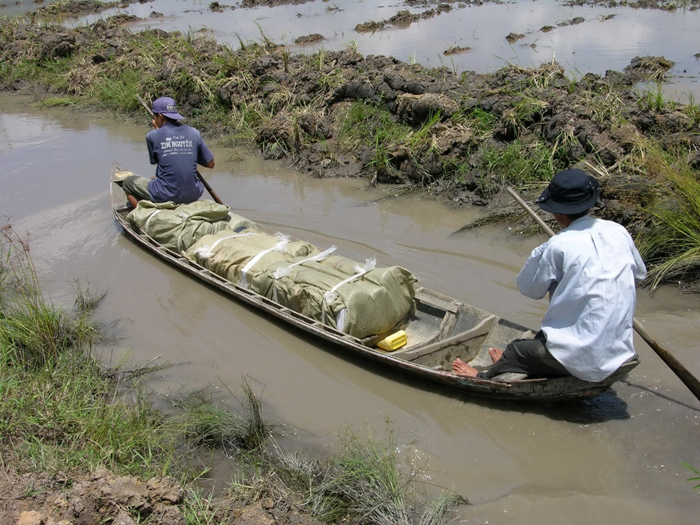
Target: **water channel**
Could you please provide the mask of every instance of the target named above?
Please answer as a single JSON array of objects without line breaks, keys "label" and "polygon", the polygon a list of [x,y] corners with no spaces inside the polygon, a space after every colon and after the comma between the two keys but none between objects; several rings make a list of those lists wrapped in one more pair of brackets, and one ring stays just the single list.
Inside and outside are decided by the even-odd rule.
[{"label": "water channel", "polygon": [[[116,121],[109,116],[43,108],[30,99],[0,96],[0,212],[21,232],[28,232],[35,264],[54,302],[71,304],[74,280],[108,292],[94,316],[111,326],[118,340],[97,350],[109,364],[159,362],[173,364],[152,386],[165,394],[206,386],[238,392],[244,376],[261,398],[266,418],[297,429],[286,441],[322,450],[345,428],[381,437],[389,424],[398,433],[405,462],[423,470],[427,493],[435,486],[452,488],[473,503],[459,510],[458,520],[469,523],[580,524],[621,522],[695,524],[700,513],[700,499],[680,461],[700,466],[700,404],[640,338],[635,343],[643,363],[609,393],[581,405],[562,407],[525,407],[462,397],[404,379],[344,356],[204,286],[142,251],[121,234],[109,209],[108,177],[113,161],[144,175],[153,173],[145,151],[146,118],[141,126]],[[403,28],[360,35],[352,30],[358,23],[387,19],[406,7],[402,2],[360,1],[331,3],[318,1],[273,8],[235,9],[223,1],[224,12],[211,12],[208,0],[153,0],[120,9],[143,18],[131,26],[206,32],[231,45],[266,37],[304,52],[355,45],[362,54],[384,54],[426,65],[487,72],[509,63],[527,67],[556,58],[572,76],[623,69],[635,55],[662,55],[676,62],[666,93],[680,100],[700,97],[697,29],[700,12],[569,6],[552,0],[487,4],[460,8]],[[478,214],[479,209],[457,210],[418,195],[385,200],[384,188],[368,188],[363,180],[318,180],[244,152],[213,147],[218,166],[204,174],[223,200],[238,213],[319,246],[338,245],[339,252],[360,261],[375,254],[381,265],[401,264],[418,276],[423,284],[527,326],[537,327],[547,304],[520,296],[514,278],[527,255],[544,237],[521,238],[502,226],[449,235]],[[667,286],[652,297],[640,290],[636,315],[646,328],[696,375],[700,374],[700,298]],[[295,38],[313,33],[322,33],[326,40],[314,46],[293,46]],[[212,472],[224,482],[231,477],[233,466],[223,459]],[[37,7],[26,0],[0,9],[0,14],[12,14]],[[448,58],[441,52],[455,44],[472,50]],[[508,45],[505,34],[521,33],[525,37]],[[558,24],[581,16],[582,24]],[[539,29],[547,24],[556,28],[546,34]]]},{"label": "water channel", "polygon": [[[469,523],[578,524],[622,522],[692,524],[700,513],[700,499],[680,461],[700,464],[700,404],[640,338],[635,342],[643,363],[609,393],[574,407],[532,407],[480,401],[408,381],[340,354],[206,287],[151,256],[122,235],[109,209],[108,176],[114,160],[136,173],[151,174],[143,138],[149,126],[118,122],[106,115],[42,108],[26,98],[1,96],[0,105],[0,215],[9,217],[18,232],[28,232],[35,263],[47,291],[55,302],[71,305],[74,279],[108,293],[94,314],[99,322],[110,323],[118,341],[97,349],[104,360],[112,364],[161,362],[173,364],[151,385],[165,394],[207,386],[239,393],[243,376],[261,398],[266,419],[298,429],[285,441],[321,450],[345,428],[382,437],[389,424],[398,434],[403,459],[423,471],[428,493],[435,486],[452,488],[472,502],[459,510],[458,520]],[[360,261],[374,254],[382,265],[399,264],[411,270],[426,285],[523,324],[537,327],[547,304],[522,297],[515,286],[515,277],[525,257],[544,237],[521,238],[502,226],[450,236],[480,210],[453,210],[438,202],[417,196],[379,200],[386,195],[383,188],[368,189],[364,180],[318,180],[249,154],[213,147],[218,166],[205,174],[222,199],[240,214],[320,246],[338,245],[339,252]],[[700,374],[700,298],[668,287],[653,295],[638,293],[637,318],[695,374]],[[214,471],[223,482],[231,478],[233,466],[223,459]]]}]

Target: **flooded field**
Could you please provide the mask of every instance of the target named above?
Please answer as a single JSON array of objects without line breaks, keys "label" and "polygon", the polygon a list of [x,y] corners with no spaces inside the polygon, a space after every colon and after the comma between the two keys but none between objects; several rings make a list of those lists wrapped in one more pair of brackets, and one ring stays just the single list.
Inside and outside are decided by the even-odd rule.
[{"label": "flooded field", "polygon": [[[663,56],[675,62],[670,81],[664,88],[669,97],[687,102],[691,95],[696,103],[700,95],[700,42],[697,37],[697,28],[700,24],[700,10],[693,10],[692,3],[677,3],[675,10],[639,9],[621,6],[578,5],[556,0],[544,0],[517,2],[488,2],[478,5],[452,3],[449,10],[436,10],[433,16],[424,15],[431,9],[435,10],[438,3],[370,0],[338,2],[314,1],[244,8],[240,2],[211,2],[204,0],[153,0],[67,22],[71,24],[92,22],[99,17],[122,13],[137,16],[139,20],[130,24],[134,31],[147,27],[191,33],[205,32],[235,48],[244,43],[269,39],[288,48],[292,52],[314,52],[320,49],[337,50],[353,45],[362,54],[385,55],[431,67],[444,66],[454,71],[490,72],[507,64],[530,67],[556,59],[574,79],[590,72],[602,75],[608,70],[622,71],[635,56]],[[23,0],[0,9],[0,14],[13,14],[36,8],[35,2]],[[370,22],[385,23],[382,30],[358,32],[355,27]],[[389,21],[401,11],[424,16],[418,20]],[[317,34],[320,40],[305,44],[296,44],[299,38]],[[446,50],[463,49],[456,54],[445,54]]]},{"label": "flooded field", "polygon": [[[148,126],[125,125],[101,115],[33,107],[29,98],[0,97],[0,210],[20,232],[29,232],[32,253],[45,286],[55,301],[71,304],[75,279],[108,293],[96,313],[97,319],[112,326],[118,342],[98,348],[104,360],[113,364],[158,361],[173,364],[153,385],[164,394],[208,385],[237,392],[244,376],[261,398],[266,418],[296,428],[282,443],[323,449],[344,427],[381,436],[389,423],[398,433],[405,462],[423,470],[419,491],[434,492],[434,486],[451,488],[472,502],[459,510],[458,520],[466,523],[579,524],[616,522],[696,524],[700,500],[680,462],[700,463],[699,403],[641,339],[635,342],[643,363],[610,393],[574,407],[527,407],[461,397],[423,384],[412,384],[385,371],[342,356],[326,345],[306,337],[206,287],[142,251],[121,234],[109,209],[108,176],[114,160],[136,173],[151,174],[143,139]],[[423,284],[528,326],[537,326],[547,306],[544,301],[531,301],[518,293],[514,279],[529,251],[544,238],[521,238],[500,227],[449,235],[479,213],[478,209],[454,211],[437,202],[415,196],[382,200],[383,188],[368,189],[364,180],[350,179],[329,181],[309,178],[280,165],[215,147],[216,169],[205,174],[219,196],[240,214],[321,246],[336,244],[342,254],[359,260],[375,254],[381,265],[400,264],[415,273]],[[700,337],[700,298],[667,287],[652,297],[639,291],[637,318],[696,375],[700,372],[697,342]],[[213,471],[223,483],[232,477],[231,464],[223,460]]]}]

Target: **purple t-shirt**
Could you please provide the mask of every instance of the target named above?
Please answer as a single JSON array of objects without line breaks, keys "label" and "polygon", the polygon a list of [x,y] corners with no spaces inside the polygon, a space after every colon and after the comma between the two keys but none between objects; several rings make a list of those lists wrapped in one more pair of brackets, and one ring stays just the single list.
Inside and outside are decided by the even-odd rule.
[{"label": "purple t-shirt", "polygon": [[213,155],[204,142],[200,132],[196,129],[186,125],[176,125],[167,121],[161,128],[148,131],[146,138],[151,164],[157,164],[156,173],[156,178],[149,181],[148,189],[154,202],[161,202],[172,201],[178,203],[187,203],[195,201],[202,195],[204,187],[197,176],[197,164],[206,165],[213,159]]}]

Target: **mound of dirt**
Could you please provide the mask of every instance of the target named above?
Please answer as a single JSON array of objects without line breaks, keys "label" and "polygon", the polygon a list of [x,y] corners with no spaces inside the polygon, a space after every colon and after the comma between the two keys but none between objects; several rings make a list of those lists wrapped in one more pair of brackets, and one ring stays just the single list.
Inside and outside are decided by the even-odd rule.
[{"label": "mound of dirt", "polygon": [[320,42],[324,40],[323,35],[316,33],[308,35],[299,37],[294,40],[294,43],[300,45],[311,44]]},{"label": "mound of dirt", "polygon": [[132,477],[117,477],[102,469],[89,478],[71,478],[61,475],[51,476],[43,473],[19,475],[7,473],[0,477],[0,491],[3,495],[4,504],[0,517],[0,525],[19,523],[23,525],[58,523],[118,523],[122,525],[137,523],[136,518],[150,518],[153,523],[182,524],[186,523],[178,505],[183,501],[184,490],[170,478],[154,479],[144,482]]},{"label": "mound of dirt", "polygon": [[[109,523],[113,525],[134,525],[146,521],[154,525],[185,525],[187,521],[182,510],[186,491],[171,478],[154,478],[145,482],[133,477],[117,476],[101,468],[90,477],[72,477],[39,473],[20,475],[5,471],[0,478],[0,492],[3,502],[0,512],[0,525],[57,525]],[[320,524],[293,505],[264,498],[252,504],[237,505],[224,498],[218,498],[207,511],[212,522],[224,524],[252,524],[275,525],[279,524],[314,525]]]}]

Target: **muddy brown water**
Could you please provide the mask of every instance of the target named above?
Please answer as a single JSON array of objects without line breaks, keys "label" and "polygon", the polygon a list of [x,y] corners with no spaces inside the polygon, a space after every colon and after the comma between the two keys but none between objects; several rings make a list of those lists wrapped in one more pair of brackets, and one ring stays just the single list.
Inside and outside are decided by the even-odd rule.
[{"label": "muddy brown water", "polygon": [[[643,361],[625,383],[618,383],[611,392],[581,405],[562,407],[531,407],[481,401],[411,382],[358,361],[345,359],[332,349],[206,287],[143,251],[121,234],[110,211],[107,180],[113,160],[140,174],[152,174],[145,149],[146,122],[140,126],[121,124],[103,116],[34,108],[24,99],[4,96],[0,98],[0,215],[9,216],[18,232],[29,232],[32,252],[41,278],[55,302],[71,304],[74,279],[108,293],[94,314],[99,321],[112,324],[119,341],[97,349],[110,364],[161,362],[173,364],[151,384],[166,394],[208,385],[239,394],[242,377],[247,377],[270,421],[292,425],[284,442],[319,449],[330,445],[344,428],[379,437],[385,435],[388,421],[398,435],[405,466],[422,469],[420,491],[432,492],[435,485],[454,489],[474,503],[459,510],[459,519],[470,523],[575,524],[630,522],[641,524],[697,523],[700,500],[680,462],[686,460],[700,467],[700,404],[641,340],[635,342]],[[522,297],[515,288],[515,277],[528,252],[544,238],[521,238],[500,227],[449,236],[480,210],[452,210],[440,203],[413,196],[382,200],[384,188],[368,189],[362,180],[318,180],[250,155],[241,160],[230,150],[214,148],[218,166],[206,176],[221,198],[241,214],[321,246],[337,245],[341,253],[359,260],[375,255],[381,264],[401,264],[415,273],[424,284],[523,324],[537,327],[547,304]],[[700,296],[682,295],[670,286],[652,297],[639,292],[637,318],[695,374],[700,374]],[[233,466],[223,459],[213,470],[221,481],[231,480]]]}]

